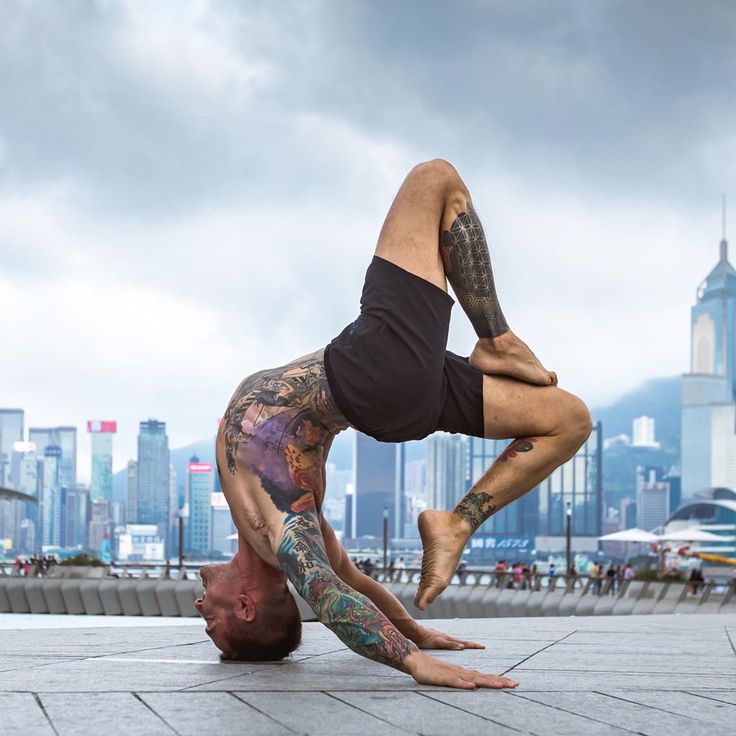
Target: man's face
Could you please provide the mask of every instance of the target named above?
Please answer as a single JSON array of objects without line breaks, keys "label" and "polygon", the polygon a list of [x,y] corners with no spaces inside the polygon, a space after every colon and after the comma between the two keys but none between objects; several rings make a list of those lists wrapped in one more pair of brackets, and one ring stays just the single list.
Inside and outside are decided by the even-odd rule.
[{"label": "man's face", "polygon": [[203,597],[196,599],[194,605],[205,620],[207,624],[205,631],[220,650],[227,654],[228,650],[227,622],[229,616],[239,604],[238,597],[239,592],[237,576],[233,567],[227,564],[205,565],[200,570],[200,575],[204,589]]}]

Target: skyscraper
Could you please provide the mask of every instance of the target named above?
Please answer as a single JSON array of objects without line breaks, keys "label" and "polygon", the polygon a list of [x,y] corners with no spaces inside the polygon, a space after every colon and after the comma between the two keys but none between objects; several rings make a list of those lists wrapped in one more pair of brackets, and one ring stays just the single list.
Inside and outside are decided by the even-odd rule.
[{"label": "skyscraper", "polygon": [[189,507],[189,514],[187,530],[187,555],[207,556],[210,550],[211,501],[212,483],[212,464],[200,462],[196,456],[192,456],[187,468],[187,495]]},{"label": "skyscraper", "polygon": [[47,445],[44,450],[43,473],[40,497],[41,543],[45,546],[59,546],[61,541],[61,448],[56,445]]},{"label": "skyscraper", "polygon": [[109,502],[113,501],[112,494],[113,436],[117,430],[116,421],[106,421],[92,420],[87,422],[87,429],[91,436],[91,469],[90,496],[93,501],[104,500]]},{"label": "skyscraper", "polygon": [[633,419],[633,428],[631,445],[635,447],[644,447],[659,448],[660,443],[655,440],[655,420],[647,416],[641,416]]},{"label": "skyscraper", "polygon": [[371,536],[383,538],[383,519],[384,509],[388,509],[389,517],[389,530],[394,530],[395,496],[397,489],[396,473],[397,459],[397,444],[380,442],[369,436],[356,431],[354,442],[354,454],[355,494],[353,498],[355,505],[355,528],[354,532],[356,537]]},{"label": "skyscraper", "polygon": [[236,532],[230,511],[223,492],[213,492],[211,495],[211,521],[210,546],[214,554],[229,555],[233,555],[237,547],[237,540],[226,539]]},{"label": "skyscraper", "polygon": [[61,451],[59,462],[60,484],[71,488],[77,481],[77,431],[76,427],[64,426],[43,428],[31,427],[29,431],[29,440],[37,445],[39,454],[43,454],[46,447],[53,446],[58,446]]},{"label": "skyscraper", "polygon": [[665,468],[650,466],[638,466],[637,471],[637,526],[646,531],[650,531],[665,524],[670,514],[669,483],[665,478],[666,472]]},{"label": "skyscraper", "polygon": [[141,422],[138,438],[138,450],[136,496],[136,511],[135,518],[137,525],[158,525],[160,538],[166,539],[167,535],[169,508],[169,450],[166,423],[151,419]]},{"label": "skyscraper", "polygon": [[452,510],[465,493],[467,445],[469,439],[464,436],[442,432],[438,432],[427,438],[427,500],[430,508],[441,510]]},{"label": "skyscraper", "polygon": [[127,481],[126,486],[127,490],[126,503],[126,512],[125,516],[127,524],[137,524],[138,502],[138,490],[137,483],[138,465],[137,461],[130,459],[127,465]]},{"label": "skyscraper", "polygon": [[720,245],[720,260],[697,289],[695,305],[691,309],[691,372],[682,376],[682,425],[681,446],[682,496],[687,499],[700,489],[718,486],[736,488],[736,436],[734,429],[736,422],[736,352],[734,344],[736,329],[736,271],[728,260],[728,245],[724,233]]},{"label": "skyscraper", "polygon": [[9,486],[11,482],[10,473],[10,466],[14,443],[23,440],[24,426],[24,411],[21,409],[0,409],[0,486]]}]

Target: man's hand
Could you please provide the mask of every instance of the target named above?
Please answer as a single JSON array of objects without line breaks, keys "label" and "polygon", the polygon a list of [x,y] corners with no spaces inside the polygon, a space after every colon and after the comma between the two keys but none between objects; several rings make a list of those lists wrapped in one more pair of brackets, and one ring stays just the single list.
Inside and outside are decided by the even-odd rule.
[{"label": "man's hand", "polygon": [[459,639],[432,629],[417,626],[417,631],[409,637],[420,649],[446,649],[453,650],[476,649],[484,649],[485,645],[465,640]]},{"label": "man's hand", "polygon": [[414,652],[405,658],[403,663],[405,668],[417,683],[421,684],[451,687],[463,689],[475,689],[481,687],[499,689],[516,687],[518,682],[510,678],[488,674],[440,661],[422,652]]}]

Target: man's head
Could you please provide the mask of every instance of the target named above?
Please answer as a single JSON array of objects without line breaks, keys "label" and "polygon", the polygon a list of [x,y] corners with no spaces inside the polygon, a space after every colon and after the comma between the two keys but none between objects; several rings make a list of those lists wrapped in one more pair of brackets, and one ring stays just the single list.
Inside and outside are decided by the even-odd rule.
[{"label": "man's head", "polygon": [[195,606],[207,623],[206,632],[221,651],[223,659],[257,661],[282,659],[297,647],[301,640],[301,620],[297,606],[285,583],[283,576],[257,573],[246,574],[233,562],[225,564],[207,565],[199,570],[206,593],[195,601]]}]

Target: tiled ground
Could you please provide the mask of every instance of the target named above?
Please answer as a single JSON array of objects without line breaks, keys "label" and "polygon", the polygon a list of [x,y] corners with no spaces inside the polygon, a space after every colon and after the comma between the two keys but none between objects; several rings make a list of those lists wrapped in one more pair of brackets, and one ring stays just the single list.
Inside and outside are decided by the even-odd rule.
[{"label": "tiled ground", "polygon": [[456,691],[417,685],[409,676],[356,656],[320,624],[305,624],[304,644],[287,662],[272,664],[221,663],[200,622],[187,625],[90,628],[0,628],[0,730],[5,734],[230,734],[480,734],[646,734],[666,736],[736,734],[736,616],[691,616],[578,617],[432,621],[433,627],[487,644],[487,650],[438,653],[451,661],[495,673],[510,672],[522,684],[514,691]]}]

